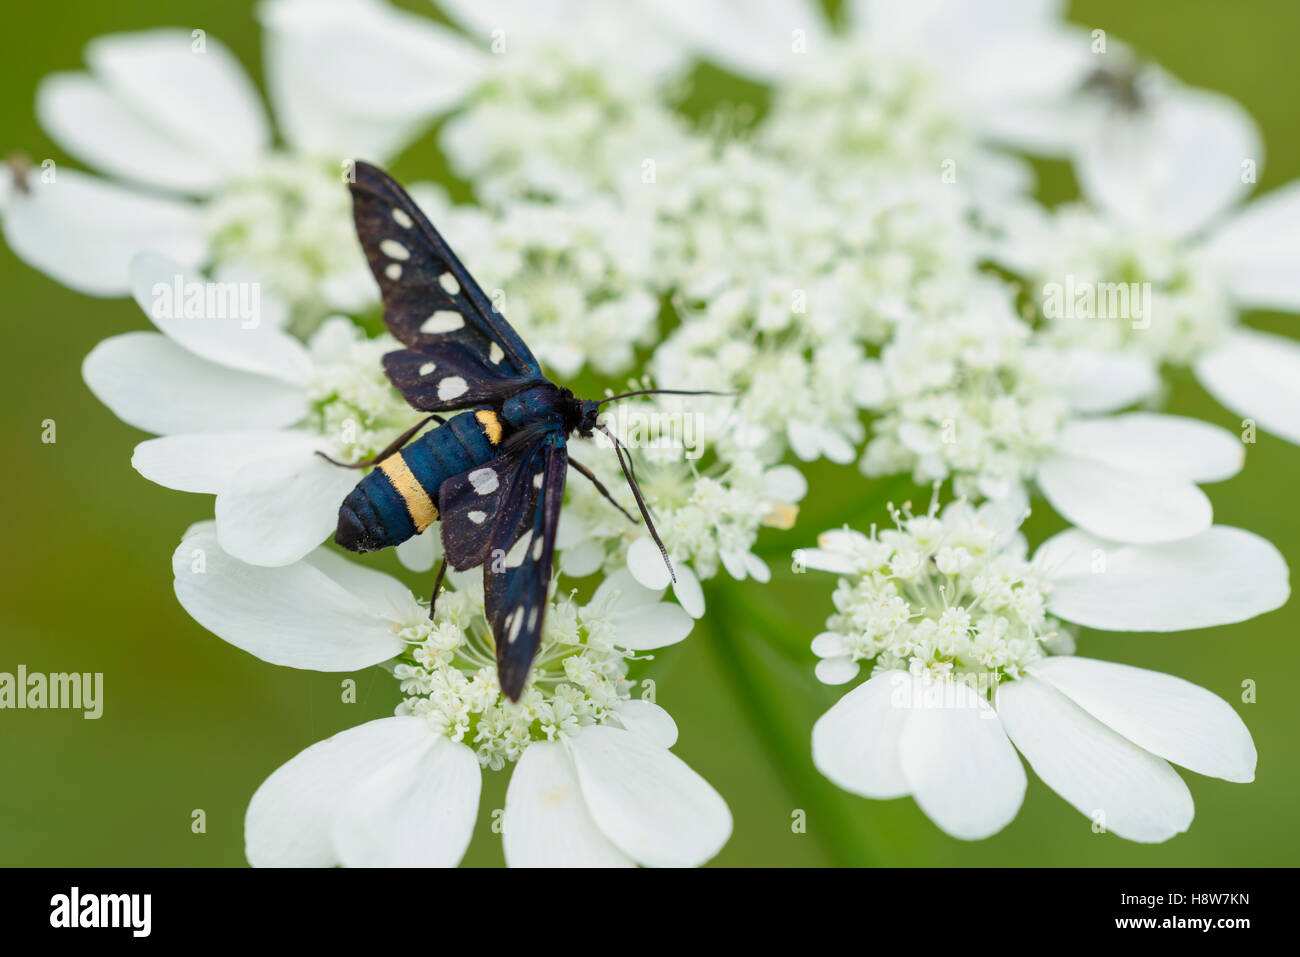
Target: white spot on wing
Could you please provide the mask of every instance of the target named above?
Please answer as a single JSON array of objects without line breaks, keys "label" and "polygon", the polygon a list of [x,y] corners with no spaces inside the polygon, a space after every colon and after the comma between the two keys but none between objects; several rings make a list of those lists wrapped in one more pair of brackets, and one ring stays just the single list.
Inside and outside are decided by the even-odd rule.
[{"label": "white spot on wing", "polygon": [[498,364],[504,356],[504,352],[499,344],[492,341],[489,352],[489,359],[494,364]]},{"label": "white spot on wing", "polygon": [[510,550],[503,561],[506,568],[517,568],[521,566],[528,552],[529,546],[532,540],[532,531],[530,528]]},{"label": "white spot on wing", "polygon": [[410,253],[408,249],[400,243],[391,239],[386,239],[380,242],[380,251],[392,259],[405,261],[410,258]]},{"label": "white spot on wing", "polygon": [[532,553],[532,557],[534,561],[540,560],[542,555],[544,543],[544,538],[538,537],[534,543]]},{"label": "white spot on wing", "polygon": [[423,363],[419,368],[418,373],[421,376],[426,376],[436,370],[436,364],[432,362]]},{"label": "white spot on wing", "polygon": [[467,513],[467,517],[473,524],[482,524],[487,517],[485,512],[480,510],[474,510]]},{"label": "white spot on wing", "polygon": [[518,638],[524,619],[522,607],[517,607],[510,615],[507,620],[508,629],[507,640],[508,644],[512,643]]},{"label": "white spot on wing", "polygon": [[492,468],[484,467],[468,473],[468,479],[475,491],[480,495],[487,495],[495,491],[499,486],[499,479],[497,474]]},{"label": "white spot on wing", "polygon": [[450,295],[455,295],[459,293],[460,289],[460,285],[454,276],[449,273],[442,273],[438,278],[438,283],[445,292]]},{"label": "white spot on wing", "polygon": [[459,313],[449,310],[437,310],[421,324],[420,331],[426,334],[434,334],[445,333],[458,330],[464,327],[464,319]]},{"label": "white spot on wing", "polygon": [[543,471],[538,471],[533,478],[533,487],[537,489],[541,488],[543,480]]},{"label": "white spot on wing", "polygon": [[408,229],[413,226],[413,221],[409,215],[403,210],[395,207],[392,211],[392,218],[403,228]]},{"label": "white spot on wing", "polygon": [[438,397],[442,400],[451,400],[456,398],[468,391],[468,384],[465,379],[457,376],[454,376],[443,379],[438,386]]},{"label": "white spot on wing", "polygon": [[401,278],[403,270],[401,265],[397,263],[391,263],[385,267],[385,275],[391,280],[395,281]]}]

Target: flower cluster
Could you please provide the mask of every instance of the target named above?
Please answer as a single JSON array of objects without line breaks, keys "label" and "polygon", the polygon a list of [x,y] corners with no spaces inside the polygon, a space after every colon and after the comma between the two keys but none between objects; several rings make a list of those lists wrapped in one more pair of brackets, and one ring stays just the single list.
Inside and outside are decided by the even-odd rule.
[{"label": "flower cluster", "polygon": [[626,675],[630,652],[614,644],[616,623],[605,614],[605,594],[589,606],[579,606],[570,597],[557,600],[548,611],[542,643],[529,686],[517,705],[502,696],[497,678],[495,651],[483,616],[482,589],[471,586],[449,592],[438,601],[436,621],[418,609],[397,633],[410,648],[395,660],[394,673],[405,697],[396,712],[426,717],[435,733],[473,746],[481,765],[497,770],[518,759],[533,741],[567,738],[583,727],[604,723],[630,695],[632,687]]},{"label": "flower cluster", "polygon": [[1048,587],[1042,573],[1009,546],[1007,529],[989,521],[965,504],[938,513],[937,507],[918,517],[907,510],[893,514],[897,527],[866,536],[846,531],[824,535],[822,547],[834,547],[852,567],[852,576],[841,579],[833,597],[837,612],[828,622],[828,630],[814,641],[814,651],[821,659],[817,671],[822,680],[838,684],[855,676],[860,660],[874,660],[877,668],[980,682],[1003,677],[1017,678],[1044,657],[1044,647],[1070,647],[1072,636],[1045,612]]}]

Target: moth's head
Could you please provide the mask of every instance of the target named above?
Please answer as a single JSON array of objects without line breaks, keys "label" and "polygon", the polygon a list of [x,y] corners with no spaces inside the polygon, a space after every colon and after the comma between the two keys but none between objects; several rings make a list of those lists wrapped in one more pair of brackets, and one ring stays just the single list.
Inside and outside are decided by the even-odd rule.
[{"label": "moth's head", "polygon": [[591,400],[578,400],[580,415],[578,429],[579,435],[585,438],[591,437],[596,427],[600,408],[598,402]]}]

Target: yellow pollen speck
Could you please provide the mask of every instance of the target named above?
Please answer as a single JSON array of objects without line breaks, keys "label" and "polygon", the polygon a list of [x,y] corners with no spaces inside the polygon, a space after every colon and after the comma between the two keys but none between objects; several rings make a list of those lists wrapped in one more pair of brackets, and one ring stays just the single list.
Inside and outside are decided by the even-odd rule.
[{"label": "yellow pollen speck", "polygon": [[762,517],[761,522],[764,526],[787,530],[793,527],[799,511],[798,505],[787,503],[771,503],[768,512]]}]

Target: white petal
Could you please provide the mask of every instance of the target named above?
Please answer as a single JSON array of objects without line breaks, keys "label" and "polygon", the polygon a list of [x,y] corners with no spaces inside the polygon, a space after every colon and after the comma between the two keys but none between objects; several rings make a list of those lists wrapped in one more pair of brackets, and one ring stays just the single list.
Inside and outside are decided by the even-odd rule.
[{"label": "white petal", "polygon": [[801,461],[813,461],[820,457],[821,453],[820,436],[813,428],[801,421],[792,419],[787,425],[787,438],[791,449]]},{"label": "white petal", "polygon": [[404,584],[392,576],[361,564],[356,560],[324,548],[311,552],[302,561],[321,571],[357,598],[369,611],[386,619],[394,618],[410,610],[414,604],[414,597]]},{"label": "white petal", "polygon": [[767,565],[759,558],[751,552],[748,552],[743,554],[743,558],[748,576],[761,583],[766,583],[770,581],[771,577],[771,572]]},{"label": "white petal", "polygon": [[747,553],[736,550],[721,549],[719,553],[721,563],[730,576],[737,580],[744,580],[748,574],[748,566],[744,558]]},{"label": "white petal", "polygon": [[599,830],[587,810],[571,759],[563,745],[556,742],[541,741],[529,745],[513,771],[507,793],[502,824],[502,841],[507,864],[512,867],[631,867],[635,863],[616,848]]},{"label": "white petal", "polygon": [[620,611],[610,616],[616,628],[612,640],[621,647],[637,651],[649,650],[670,646],[683,640],[689,635],[695,620],[679,605],[663,602],[650,605],[641,606],[625,611]]},{"label": "white petal", "polygon": [[817,548],[805,548],[795,550],[792,554],[793,560],[804,568],[831,572],[846,575],[853,574],[857,567],[856,561],[849,555],[842,552]]},{"label": "white petal", "polygon": [[307,748],[272,773],[253,794],[245,818],[246,856],[254,867],[328,867],[340,863],[329,835],[329,821],[353,784],[402,755],[427,748],[430,734],[426,721],[415,717],[393,717],[378,719],[344,731]]},{"label": "white petal", "polygon": [[427,529],[395,547],[395,551],[399,562],[410,571],[425,572],[431,570],[437,558],[441,553],[441,545],[438,528],[431,530]]},{"label": "white petal", "polygon": [[305,397],[300,390],[268,377],[227,369],[199,358],[158,333],[134,332],[105,339],[90,352],[83,364],[82,374],[92,393],[119,418],[138,429],[161,434],[273,429],[299,421],[308,412]]},{"label": "white petal", "polygon": [[1114,352],[1079,348],[1069,351],[1069,372],[1064,387],[1072,408],[1081,413],[1089,414],[1115,411],[1133,404],[1156,393],[1160,384],[1158,372],[1150,359],[1135,352]]},{"label": "white petal", "polygon": [[702,617],[705,611],[705,599],[700,580],[691,566],[687,565],[675,566],[676,580],[673,586],[674,595],[682,608],[691,618],[698,619]]},{"label": "white petal", "polygon": [[573,736],[572,751],[584,799],[599,829],[621,851],[645,866],[699,866],[717,854],[731,834],[732,818],[724,801],[704,779],[669,751],[634,734],[606,726],[588,726]]},{"label": "white petal", "polygon": [[603,567],[605,560],[605,549],[599,540],[589,539],[570,546],[559,553],[561,572],[569,577],[580,578],[592,575]]},{"label": "white petal", "polygon": [[1145,475],[1115,468],[1096,461],[1071,455],[1057,454],[1042,463],[1035,478],[1046,500],[1064,517],[1084,529],[1114,540],[1136,542],[1159,542],[1186,538],[1209,529],[1213,519],[1212,507],[1208,498],[1194,483],[1177,478]]},{"label": "white petal", "polygon": [[1221,481],[1238,473],[1244,461],[1244,446],[1236,436],[1224,429],[1195,419],[1172,415],[1135,412],[1116,416],[1072,421],[1061,431],[1056,448],[1061,452],[1096,461],[1120,470],[1150,475],[1175,477],[1199,483]]},{"label": "white petal", "polygon": [[1194,814],[1193,802],[1184,782],[1165,761],[1141,749],[1092,718],[1063,695],[1031,676],[1002,684],[998,691],[998,715],[1007,733],[1040,778],[1079,811],[1122,838],[1143,842],[1161,842],[1187,829]]},{"label": "white petal", "polygon": [[638,582],[649,589],[661,590],[667,588],[672,581],[670,573],[657,546],[647,535],[632,543],[628,550],[627,567]]},{"label": "white petal", "polygon": [[[131,291],[137,303],[161,333],[199,357],[225,367],[302,384],[311,372],[311,361],[303,344],[261,316],[261,283],[249,280],[227,283],[210,281],[165,256],[147,252],[138,255],[130,264]],[[191,296],[199,314],[191,311]],[[248,316],[240,315],[247,306]]]},{"label": "white petal", "polygon": [[285,565],[301,558],[330,536],[336,527],[338,510],[344,498],[358,480],[355,472],[335,466],[314,455],[301,452],[252,462],[240,469],[217,497],[215,514],[222,547],[231,554],[250,563],[264,565]]},{"label": "white petal", "polygon": [[320,438],[294,431],[257,430],[253,431],[172,435],[145,441],[135,447],[131,464],[147,479],[168,488],[195,493],[216,494],[226,486],[238,470],[250,462],[303,449],[309,454],[321,445]]},{"label": "white petal", "polygon": [[829,631],[821,633],[815,637],[810,644],[811,651],[819,658],[835,657],[847,653],[845,636],[839,633]]},{"label": "white petal", "polygon": [[820,443],[823,455],[830,461],[836,464],[846,465],[852,463],[857,457],[856,450],[852,443],[839,433],[825,428],[820,435]]},{"label": "white petal", "polygon": [[639,699],[630,699],[619,703],[616,707],[618,718],[624,729],[641,736],[647,740],[664,748],[670,748],[677,742],[678,730],[675,722],[667,711],[652,702]]},{"label": "white petal", "polygon": [[[592,597],[592,603],[614,602],[614,611],[619,612],[656,605],[664,592],[663,587],[651,588],[639,582],[629,568],[617,570],[604,578]],[[655,555],[662,566],[662,561],[656,549]]]},{"label": "white petal", "polygon": [[1300,310],[1300,271],[1295,267],[1300,260],[1300,233],[1294,226],[1300,219],[1300,182],[1292,182],[1255,199],[1215,230],[1204,252],[1224,272],[1236,300],[1247,307],[1295,312]]},{"label": "white petal", "polygon": [[1053,615],[1088,627],[1116,631],[1178,631],[1240,622],[1281,606],[1289,595],[1288,568],[1281,554],[1266,540],[1245,530],[1218,525],[1188,540],[1152,545],[1130,545],[1106,541],[1072,528],[1043,543],[1034,558],[1051,576],[1052,588],[1048,607]]},{"label": "white petal", "polygon": [[826,685],[837,685],[844,684],[856,677],[860,670],[860,664],[847,654],[838,656],[827,657],[817,662],[814,671],[816,679]]},{"label": "white petal", "polygon": [[472,838],[481,788],[481,774],[477,758],[468,746],[430,735],[426,747],[406,752],[367,775],[355,785],[331,817],[330,834],[342,865],[354,867],[453,867],[459,864]]},{"label": "white petal", "polygon": [[440,112],[460,103],[482,78],[488,59],[454,32],[428,18],[375,2],[299,0],[274,0],[259,7],[259,16],[265,28],[267,81],[279,120],[288,140],[302,150],[345,157],[364,156],[377,160],[396,153]]},{"label": "white petal", "polygon": [[909,793],[899,761],[899,739],[909,712],[910,690],[905,700],[897,693],[914,679],[903,671],[885,671],[874,676],[844,696],[815,723],[812,733],[812,759],[818,770],[841,788],[867,797],[883,799],[899,797]]},{"label": "white petal", "polygon": [[1238,782],[1253,781],[1256,763],[1256,749],[1247,727],[1234,709],[1220,697],[1192,683],[1173,676],[1121,664],[1071,656],[1053,657],[1030,669],[1033,675],[1058,689],[1095,718],[1140,747],[1171,762],[1203,774]]},{"label": "white petal", "polygon": [[102,172],[147,186],[200,195],[213,191],[228,177],[228,171],[202,151],[192,149],[118,100],[97,80],[86,73],[53,73],[42,80],[37,92],[36,113],[43,128],[72,155]]},{"label": "white petal", "polygon": [[953,682],[944,687],[928,686],[913,703],[899,738],[899,758],[904,780],[921,809],[946,833],[963,840],[979,840],[1000,831],[1014,818],[1022,802],[1027,782],[1023,767],[990,706],[967,685]]},{"label": "white petal", "polygon": [[1293,339],[1239,328],[1229,335],[1224,343],[1195,363],[1195,372],[1199,381],[1217,400],[1234,413],[1291,442],[1300,444],[1300,344]]},{"label": "white petal", "polygon": [[207,256],[207,239],[198,208],[186,202],[153,196],[112,184],[73,170],[60,168],[50,183],[35,172],[29,177],[29,192],[12,194],[5,210],[3,229],[10,247],[22,260],[68,287],[88,295],[108,297],[124,296],[130,289],[128,265],[139,251],[155,250],[193,267]]},{"label": "white petal", "polygon": [[[805,65],[808,60],[824,55],[826,39],[824,18],[816,5],[799,0],[767,0],[759,16],[742,0],[655,0],[650,9],[702,57],[740,75],[763,82],[787,75]],[[803,31],[806,41],[806,53],[795,53],[792,41],[795,30]]]},{"label": "white petal", "polygon": [[1112,111],[1106,128],[1085,138],[1075,162],[1082,193],[1119,220],[1180,236],[1194,234],[1252,189],[1242,175],[1245,160],[1262,164],[1263,146],[1256,126],[1239,104],[1215,92],[1174,87],[1153,98],[1144,110],[1122,120]]},{"label": "white petal", "polygon": [[764,492],[772,501],[790,503],[801,501],[808,492],[808,483],[802,472],[792,465],[779,465],[767,471],[763,477]]},{"label": "white petal", "polygon": [[87,45],[86,58],[93,72],[115,95],[189,146],[219,160],[231,170],[243,170],[268,147],[271,134],[259,96],[237,59],[214,37],[205,35],[201,52],[189,30],[161,29],[97,37]]},{"label": "white petal", "polygon": [[185,537],[173,555],[174,586],[179,602],[196,621],[222,639],[263,660],[300,669],[324,671],[353,671],[394,657],[405,645],[379,615],[386,609],[367,607],[360,598],[323,572],[304,562],[274,569],[248,565],[228,555],[220,547],[210,523],[204,523]]}]

